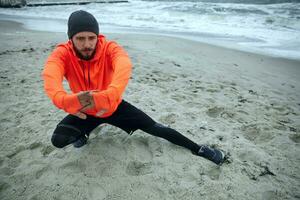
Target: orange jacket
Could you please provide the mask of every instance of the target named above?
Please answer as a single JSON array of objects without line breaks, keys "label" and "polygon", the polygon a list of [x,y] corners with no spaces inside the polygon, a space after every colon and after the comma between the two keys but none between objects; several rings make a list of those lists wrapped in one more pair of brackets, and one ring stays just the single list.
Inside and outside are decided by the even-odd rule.
[{"label": "orange jacket", "polygon": [[[103,109],[108,110],[100,117],[108,117],[116,110],[122,99],[122,95],[130,78],[131,72],[131,62],[126,52],[113,41],[107,41],[103,35],[99,35],[95,56],[89,61],[82,60],[76,56],[72,43],[69,39],[68,43],[59,44],[47,59],[42,75],[44,80],[44,88],[48,96],[59,109],[62,109],[71,114],[78,112],[82,106],[81,106],[76,94],[81,91],[94,90],[99,90],[99,92],[92,93],[95,104],[95,108],[84,112],[94,116]],[[62,84],[64,76],[67,80],[72,93],[67,93],[64,89]]]}]

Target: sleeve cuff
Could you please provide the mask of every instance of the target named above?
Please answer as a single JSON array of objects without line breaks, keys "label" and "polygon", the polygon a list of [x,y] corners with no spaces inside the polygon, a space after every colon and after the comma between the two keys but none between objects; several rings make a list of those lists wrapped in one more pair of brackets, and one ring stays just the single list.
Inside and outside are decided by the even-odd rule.
[{"label": "sleeve cuff", "polygon": [[77,94],[67,94],[66,96],[65,94],[64,101],[64,110],[69,113],[72,114],[74,114],[78,112],[78,111],[81,107],[81,105],[78,99]]}]

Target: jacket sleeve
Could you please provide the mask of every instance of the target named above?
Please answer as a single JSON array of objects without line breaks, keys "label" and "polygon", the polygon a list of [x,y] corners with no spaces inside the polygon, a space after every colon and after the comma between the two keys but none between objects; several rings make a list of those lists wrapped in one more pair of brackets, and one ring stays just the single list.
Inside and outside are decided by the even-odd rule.
[{"label": "jacket sleeve", "polygon": [[42,77],[44,81],[44,89],[49,98],[50,98],[55,106],[71,114],[73,114],[77,112],[81,107],[81,106],[76,94],[69,94],[64,90],[62,82],[63,82],[63,78],[65,73],[65,57],[63,52],[64,48],[62,47],[57,47],[52,53],[46,61],[44,69],[42,73]]},{"label": "jacket sleeve", "polygon": [[131,69],[132,65],[130,59],[124,49],[113,42],[113,43],[109,44],[108,51],[107,53],[111,61],[113,72],[112,80],[107,89],[99,92],[93,93],[94,103],[95,101],[95,107],[98,112],[104,109],[107,112],[113,112],[116,108],[121,99],[130,78],[131,74]]}]

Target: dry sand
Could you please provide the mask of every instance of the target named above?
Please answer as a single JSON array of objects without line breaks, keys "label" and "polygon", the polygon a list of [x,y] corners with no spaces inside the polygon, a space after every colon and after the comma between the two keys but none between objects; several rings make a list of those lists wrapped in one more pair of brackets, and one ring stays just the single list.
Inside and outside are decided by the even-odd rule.
[{"label": "dry sand", "polygon": [[124,98],[143,110],[157,121],[174,128],[197,142],[215,145],[231,154],[231,163],[227,163],[220,167],[162,139],[154,137],[137,130],[132,137],[119,129],[108,125],[96,129],[92,134],[88,144],[80,149],[75,149],[71,146],[61,149],[54,148],[49,141],[56,124],[66,115],[54,107],[44,93],[40,75],[46,58],[57,43],[66,40],[66,34],[28,31],[15,22],[0,21],[1,30],[0,35],[0,112],[0,200],[23,199],[33,200],[108,199],[176,199],[180,200],[193,199],[231,199],[240,200],[253,199],[257,200],[292,199],[300,199],[300,153],[299,149],[300,133],[300,62],[263,56],[226,49],[181,39],[159,36],[123,34],[109,34],[108,38],[116,40],[128,50],[134,64],[133,77],[129,84]]}]

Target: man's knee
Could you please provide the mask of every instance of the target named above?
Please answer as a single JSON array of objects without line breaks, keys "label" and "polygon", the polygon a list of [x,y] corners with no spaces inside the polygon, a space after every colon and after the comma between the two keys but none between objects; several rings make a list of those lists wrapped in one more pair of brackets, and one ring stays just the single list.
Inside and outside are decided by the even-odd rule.
[{"label": "man's knee", "polygon": [[158,136],[164,133],[166,131],[164,130],[170,129],[170,128],[163,125],[159,123],[155,122],[154,124],[145,128],[141,129],[143,131],[153,135]]},{"label": "man's knee", "polygon": [[152,125],[147,127],[149,129],[154,129],[155,130],[163,128],[170,128],[162,124],[156,122]]},{"label": "man's knee", "polygon": [[51,138],[51,141],[53,145],[54,146],[58,148],[62,148],[68,145],[68,140],[69,140],[66,136],[62,135],[59,135],[54,133]]},{"label": "man's knee", "polygon": [[54,146],[58,148],[62,148],[74,142],[81,134],[80,130],[78,130],[74,127],[72,126],[62,125],[58,125],[55,130],[52,136],[51,141]]}]

